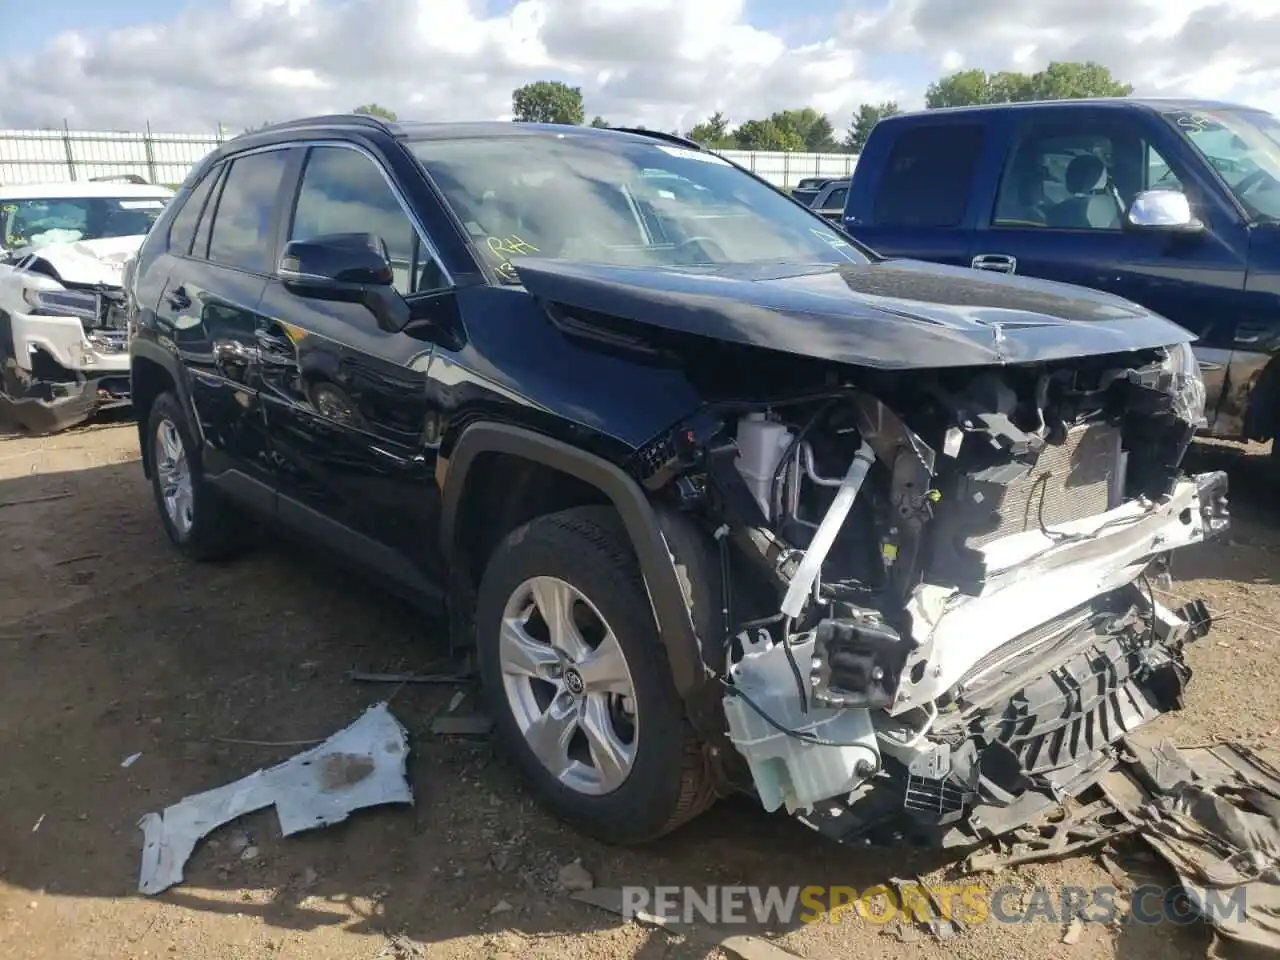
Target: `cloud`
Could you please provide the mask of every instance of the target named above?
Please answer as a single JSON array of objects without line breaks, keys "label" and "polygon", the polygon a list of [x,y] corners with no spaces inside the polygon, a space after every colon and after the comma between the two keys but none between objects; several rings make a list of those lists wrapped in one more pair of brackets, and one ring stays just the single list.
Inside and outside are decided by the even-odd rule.
[{"label": "cloud", "polygon": [[1280,108],[1280,10],[1272,0],[1037,0],[850,0],[824,31],[788,31],[788,38],[750,23],[744,0],[303,0],[205,0],[158,22],[100,33],[70,32],[51,38],[44,48],[0,59],[0,128],[70,124],[71,128],[208,130],[220,123],[232,129],[375,101],[416,119],[508,118],[512,88],[534,79],[562,79],[583,88],[588,116],[600,114],[612,122],[685,129],[718,109],[739,121],[806,104],[824,111],[841,130],[860,102],[895,99],[904,106],[919,106],[928,81],[957,66],[1031,70],[1057,59],[1098,59],[1143,93],[1224,97]]},{"label": "cloud", "polygon": [[926,55],[989,70],[1036,70],[1055,60],[1093,60],[1108,66],[1116,77],[1133,84],[1137,95],[1224,98],[1280,111],[1280,7],[1270,0],[1039,0],[893,0],[880,16],[845,19],[840,40],[856,49],[874,42],[884,51],[904,55]]}]

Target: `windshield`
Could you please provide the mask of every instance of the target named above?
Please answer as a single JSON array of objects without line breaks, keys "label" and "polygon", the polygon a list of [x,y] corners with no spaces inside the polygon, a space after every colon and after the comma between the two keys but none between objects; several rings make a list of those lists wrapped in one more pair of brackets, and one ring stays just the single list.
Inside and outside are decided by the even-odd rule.
[{"label": "windshield", "polygon": [[93,198],[48,198],[0,200],[0,246],[6,249],[29,247],[37,249],[47,244],[146,234],[164,208],[167,197],[140,197],[119,198],[97,197]]},{"label": "windshield", "polygon": [[474,244],[506,283],[520,283],[511,261],[522,256],[557,258],[608,264],[656,267],[756,262],[829,263],[868,262],[862,252],[824,222],[715,155],[668,144],[605,136],[568,134],[557,136],[514,136],[414,142],[408,144],[442,192]]},{"label": "windshield", "polygon": [[1174,126],[1218,172],[1234,195],[1251,217],[1257,220],[1280,221],[1280,120],[1265,111],[1249,109],[1245,110],[1181,110],[1167,113],[1166,117]]}]

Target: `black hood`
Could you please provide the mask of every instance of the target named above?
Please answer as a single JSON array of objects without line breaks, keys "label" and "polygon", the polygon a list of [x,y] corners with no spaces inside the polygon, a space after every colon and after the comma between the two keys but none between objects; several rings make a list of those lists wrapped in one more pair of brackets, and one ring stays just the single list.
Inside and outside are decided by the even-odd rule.
[{"label": "black hood", "polygon": [[933,368],[1035,362],[1137,350],[1194,340],[1192,333],[1131,302],[1087,288],[908,260],[839,265],[753,264],[657,268],[615,266],[523,257],[514,264],[526,289],[537,299],[669,330],[838,362],[880,368]]}]

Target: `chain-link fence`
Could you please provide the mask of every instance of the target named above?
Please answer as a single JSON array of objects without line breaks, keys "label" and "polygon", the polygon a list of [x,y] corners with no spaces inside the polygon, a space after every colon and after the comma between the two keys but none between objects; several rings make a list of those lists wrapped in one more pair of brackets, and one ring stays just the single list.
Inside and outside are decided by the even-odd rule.
[{"label": "chain-link fence", "polygon": [[[79,181],[108,176],[137,175],[151,183],[176,184],[183,180],[191,166],[228,138],[223,131],[199,134],[153,132],[149,127],[140,132],[75,131],[65,127],[58,129],[34,130],[0,130],[0,184]],[[807,177],[845,177],[851,174],[857,158],[851,154],[832,154],[732,151],[721,153],[777,185],[790,186]]]}]

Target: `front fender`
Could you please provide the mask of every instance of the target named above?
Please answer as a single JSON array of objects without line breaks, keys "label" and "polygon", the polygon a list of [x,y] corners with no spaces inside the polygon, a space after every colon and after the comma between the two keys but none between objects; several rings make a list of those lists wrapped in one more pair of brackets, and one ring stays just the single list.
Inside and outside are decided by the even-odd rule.
[{"label": "front fender", "polygon": [[639,485],[619,467],[602,458],[562,442],[514,425],[485,422],[468,426],[459,437],[448,460],[442,488],[441,548],[446,561],[454,561],[456,526],[471,467],[482,453],[501,453],[524,458],[578,478],[604,493],[619,513],[636,554],[662,641],[667,653],[676,689],[687,702],[706,683],[707,675],[697,634],[679,581],[672,554],[657,513]]},{"label": "front fender", "polygon": [[135,336],[130,346],[130,381],[132,402],[137,415],[136,420],[144,474],[150,479],[147,426],[149,410],[156,396],[170,388],[174,391],[187,417],[191,435],[198,447],[202,447],[205,441],[203,430],[193,404],[187,371],[176,354],[145,334]]}]

